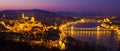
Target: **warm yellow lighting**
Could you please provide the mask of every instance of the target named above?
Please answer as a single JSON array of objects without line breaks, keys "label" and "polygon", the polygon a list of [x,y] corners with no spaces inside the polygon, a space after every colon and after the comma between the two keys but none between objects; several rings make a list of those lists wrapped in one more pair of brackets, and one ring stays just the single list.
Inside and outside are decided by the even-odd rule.
[{"label": "warm yellow lighting", "polygon": [[32,15],[31,20],[31,22],[35,22],[35,19]]},{"label": "warm yellow lighting", "polygon": [[65,45],[66,44],[62,43],[61,48],[61,50],[65,50]]},{"label": "warm yellow lighting", "polygon": [[62,41],[60,39],[59,41],[59,45],[61,46],[62,45]]},{"label": "warm yellow lighting", "polygon": [[61,50],[65,50],[65,45],[60,39],[59,41],[59,47]]},{"label": "warm yellow lighting", "polygon": [[22,19],[26,18],[25,17],[24,13],[22,13]]},{"label": "warm yellow lighting", "polygon": [[24,16],[24,19],[28,19],[30,18],[26,16],[25,18]]},{"label": "warm yellow lighting", "polygon": [[84,23],[86,21],[83,19],[81,19],[81,22]]},{"label": "warm yellow lighting", "polygon": [[57,27],[54,27],[54,29],[57,29]]}]

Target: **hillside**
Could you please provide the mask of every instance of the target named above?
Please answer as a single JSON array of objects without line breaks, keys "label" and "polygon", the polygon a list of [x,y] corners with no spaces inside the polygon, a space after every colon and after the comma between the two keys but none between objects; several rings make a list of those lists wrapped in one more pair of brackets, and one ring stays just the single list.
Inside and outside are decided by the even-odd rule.
[{"label": "hillside", "polygon": [[[42,23],[51,25],[52,24],[56,23],[55,22],[59,24],[63,21],[62,20],[68,19],[66,16],[60,15],[56,13],[45,10],[36,9],[33,9],[29,10],[8,10],[0,11],[0,17],[4,17],[2,16],[5,15],[5,18],[10,19],[19,19],[20,18],[22,13],[26,14],[24,15],[29,17],[34,16],[36,20],[42,21]],[[47,20],[47,21],[46,22],[46,20]]]}]

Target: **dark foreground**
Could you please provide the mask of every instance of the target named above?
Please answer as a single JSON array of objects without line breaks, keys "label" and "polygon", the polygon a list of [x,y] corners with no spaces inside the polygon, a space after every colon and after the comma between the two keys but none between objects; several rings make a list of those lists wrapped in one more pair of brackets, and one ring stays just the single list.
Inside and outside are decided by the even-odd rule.
[{"label": "dark foreground", "polygon": [[[62,51],[56,48],[52,48],[52,49],[44,47],[45,46],[41,46],[35,45],[33,46],[28,43],[22,42],[16,42],[5,38],[7,37],[3,36],[3,34],[0,34],[0,51]],[[76,40],[70,37],[67,37],[67,43],[66,44],[67,48],[63,51],[106,51],[108,50],[104,47],[99,45],[95,45],[95,47],[91,47],[90,44],[79,41]],[[94,44],[93,43],[93,45],[94,45]]]}]

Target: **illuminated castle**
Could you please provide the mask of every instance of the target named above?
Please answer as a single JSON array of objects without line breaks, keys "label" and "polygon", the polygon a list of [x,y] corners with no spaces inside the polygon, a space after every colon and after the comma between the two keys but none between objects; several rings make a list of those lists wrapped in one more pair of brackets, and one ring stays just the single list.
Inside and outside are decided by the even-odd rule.
[{"label": "illuminated castle", "polygon": [[[4,27],[14,32],[23,33],[24,35],[24,32],[29,32],[33,30],[34,30],[34,27],[38,27],[36,28],[35,29],[38,29],[36,31],[42,32],[45,30],[40,29],[42,26],[43,28],[43,26],[40,21],[36,21],[34,17],[32,16],[30,20],[29,17],[25,16],[23,12],[21,16],[23,16],[21,18],[23,19],[15,20],[15,23],[11,23],[15,25],[14,26],[6,25],[5,22],[3,22],[1,23],[5,26]],[[10,21],[12,21],[11,19]],[[34,31],[34,32],[35,32],[35,31]]]},{"label": "illuminated castle", "polygon": [[[15,25],[11,26],[10,24],[6,24],[5,21],[0,21],[0,25],[1,24],[6,28],[10,31],[8,32],[13,32],[21,34],[25,35],[23,36],[28,38],[29,37],[30,39],[31,36],[29,35],[34,35],[34,38],[36,38],[40,39],[39,38],[41,39],[39,40],[37,41],[32,41],[34,40],[31,41],[29,40],[30,43],[35,43],[36,45],[36,42],[39,42],[39,45],[42,45],[49,48],[55,47],[56,48],[63,50],[66,48],[65,41],[66,43],[65,39],[65,35],[62,33],[59,34],[60,38],[59,38],[57,33],[56,30],[59,31],[56,29],[58,29],[57,26],[51,26],[53,25],[46,27],[48,26],[46,26],[42,24],[41,23],[40,21],[36,21],[33,15],[29,20],[29,17],[25,16],[24,13],[22,13],[21,18],[22,19],[14,20],[7,20],[10,21],[14,21],[14,23],[11,23]],[[53,40],[48,39],[47,41],[43,39],[46,39],[50,37],[52,37],[51,39],[53,38],[53,35],[54,34],[56,40]],[[41,38],[40,37],[38,38],[38,33],[39,34],[43,34],[42,35],[41,37],[43,37]],[[15,39],[15,40],[13,38],[13,40],[18,42],[19,41],[21,41],[19,39]],[[49,34],[52,34],[51,36],[49,35],[49,37],[45,37]],[[56,33],[54,33],[53,34],[54,29],[55,31]],[[56,39],[56,37],[58,38],[60,39]],[[43,44],[44,42],[45,44],[46,45]],[[51,29],[52,27],[53,29]],[[51,31],[52,33],[50,33]]]},{"label": "illuminated castle", "polygon": [[[25,16],[23,12],[22,14],[22,19],[29,19],[29,17]],[[31,18],[31,22],[35,22],[35,19],[33,15]]]}]

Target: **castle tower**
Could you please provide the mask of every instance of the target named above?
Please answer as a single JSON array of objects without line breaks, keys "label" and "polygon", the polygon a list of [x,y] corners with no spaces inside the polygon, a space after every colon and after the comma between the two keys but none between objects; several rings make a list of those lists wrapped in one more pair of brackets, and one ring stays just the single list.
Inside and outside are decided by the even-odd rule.
[{"label": "castle tower", "polygon": [[26,18],[25,17],[24,13],[22,13],[22,19]]},{"label": "castle tower", "polygon": [[32,15],[31,20],[31,22],[35,22],[35,19]]}]

